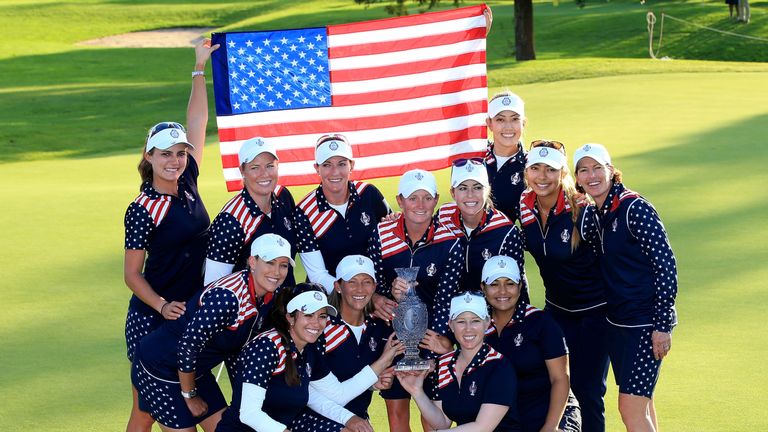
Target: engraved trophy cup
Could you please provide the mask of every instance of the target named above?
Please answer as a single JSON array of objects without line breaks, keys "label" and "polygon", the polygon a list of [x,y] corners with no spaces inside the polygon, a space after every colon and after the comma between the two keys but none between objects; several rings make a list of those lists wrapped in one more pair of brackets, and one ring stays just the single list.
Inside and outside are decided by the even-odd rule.
[{"label": "engraved trophy cup", "polygon": [[420,299],[414,289],[419,267],[411,267],[409,268],[396,268],[395,270],[398,276],[406,280],[408,287],[407,291],[394,310],[395,316],[392,322],[394,330],[398,338],[406,348],[404,356],[395,366],[395,371],[413,371],[429,369],[430,365],[428,361],[420,358],[418,345],[426,332],[428,324],[428,316],[427,307]]}]

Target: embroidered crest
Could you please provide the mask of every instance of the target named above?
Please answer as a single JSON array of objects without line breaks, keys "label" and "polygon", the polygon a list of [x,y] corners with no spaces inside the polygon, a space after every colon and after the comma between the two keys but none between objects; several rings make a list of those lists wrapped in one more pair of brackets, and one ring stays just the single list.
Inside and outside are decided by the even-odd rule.
[{"label": "embroidered crest", "polygon": [[514,339],[515,346],[520,347],[523,341],[523,338],[520,332]]},{"label": "embroidered crest", "polygon": [[520,182],[520,174],[518,173],[514,173],[511,177],[511,183],[514,185],[518,185]]},{"label": "embroidered crest", "polygon": [[591,146],[588,144],[584,146],[583,149],[585,152],[589,152],[591,150]]},{"label": "embroidered crest", "polygon": [[546,157],[548,155],[548,151],[547,148],[541,148],[539,152],[540,157]]},{"label": "embroidered crest", "polygon": [[362,257],[358,257],[356,260],[356,263],[361,266],[364,264],[364,261]]},{"label": "embroidered crest", "polygon": [[175,129],[171,129],[170,133],[171,137],[176,138],[180,137],[179,136],[179,134],[177,130]]},{"label": "embroidered crest", "polygon": [[414,177],[419,181],[423,180],[424,176],[421,172],[417,172]]},{"label": "embroidered crest", "polygon": [[467,292],[464,297],[465,304],[466,303],[471,303],[472,301],[472,296],[470,292]]},{"label": "embroidered crest", "polygon": [[376,340],[372,338],[370,339],[368,344],[371,351],[373,352],[375,351],[377,347],[377,342],[375,341]]},{"label": "embroidered crest", "polygon": [[310,377],[312,376],[312,368],[308,363],[306,366],[307,375]]},{"label": "embroidered crest", "polygon": [[498,261],[498,267],[501,268],[505,268],[506,266],[506,261],[502,259]]},{"label": "embroidered crest", "polygon": [[278,238],[276,242],[280,247],[284,246],[284,240],[283,242],[282,238]]},{"label": "embroidered crest", "polygon": [[561,234],[560,237],[563,243],[567,243],[568,242],[570,238],[570,234],[568,230],[569,229],[564,229]]},{"label": "embroidered crest", "polygon": [[336,141],[331,141],[329,145],[330,150],[335,151],[340,147]]},{"label": "embroidered crest", "polygon": [[434,263],[431,263],[427,268],[427,273],[431,278],[431,276],[435,275],[436,271],[437,271],[436,266]]},{"label": "embroidered crest", "polygon": [[286,217],[284,217],[284,225],[288,231],[292,229],[292,225],[290,220]]},{"label": "embroidered crest", "polygon": [[511,103],[511,99],[508,97],[504,97],[502,100],[502,104],[506,106],[510,105]]},{"label": "embroidered crest", "polygon": [[473,164],[469,164],[465,165],[466,167],[466,171],[468,172],[472,172],[474,169]]},{"label": "embroidered crest", "polygon": [[481,254],[484,260],[486,260],[486,261],[492,257],[492,254],[486,247],[482,252]]},{"label": "embroidered crest", "polygon": [[264,145],[264,141],[261,139],[257,139],[252,142],[258,146],[262,146]]},{"label": "embroidered crest", "polygon": [[195,199],[194,197],[190,192],[185,190],[185,195],[189,201],[195,201]]},{"label": "embroidered crest", "polygon": [[307,305],[302,305],[300,309],[302,312],[306,312],[307,310]]},{"label": "embroidered crest", "polygon": [[314,294],[314,298],[319,301],[322,301],[323,299],[322,294],[318,292],[315,292]]},{"label": "embroidered crest", "polygon": [[360,219],[361,223],[362,223],[366,226],[369,226],[370,222],[370,216],[366,214],[368,213],[362,212]]},{"label": "embroidered crest", "polygon": [[618,221],[619,220],[615,219],[612,224],[612,232],[616,232],[617,230]]},{"label": "embroidered crest", "polygon": [[477,386],[475,381],[472,381],[472,382],[469,387],[469,390],[470,396],[475,396],[477,390]]}]

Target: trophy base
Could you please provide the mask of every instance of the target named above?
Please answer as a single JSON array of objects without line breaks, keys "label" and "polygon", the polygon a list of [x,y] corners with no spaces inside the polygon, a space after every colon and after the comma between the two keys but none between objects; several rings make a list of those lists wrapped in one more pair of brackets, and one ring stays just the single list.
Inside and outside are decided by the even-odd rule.
[{"label": "trophy base", "polygon": [[409,359],[407,360],[402,360],[396,363],[394,370],[402,372],[405,371],[419,371],[426,370],[430,368],[430,361],[421,359]]}]

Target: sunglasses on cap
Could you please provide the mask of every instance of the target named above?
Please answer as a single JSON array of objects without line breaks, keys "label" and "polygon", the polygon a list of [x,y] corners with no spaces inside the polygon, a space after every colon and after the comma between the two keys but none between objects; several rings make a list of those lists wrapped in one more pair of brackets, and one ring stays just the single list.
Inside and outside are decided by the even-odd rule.
[{"label": "sunglasses on cap", "polygon": [[565,145],[559,141],[547,140],[536,140],[532,141],[529,150],[534,148],[541,147],[545,147],[554,149],[559,151],[565,155]]},{"label": "sunglasses on cap", "polygon": [[148,133],[148,139],[152,137],[159,132],[166,129],[178,129],[185,133],[187,132],[184,127],[180,123],[174,122],[162,122],[155,125],[151,128]]},{"label": "sunglasses on cap", "polygon": [[316,148],[328,141],[335,140],[337,140],[345,142],[345,143],[349,144],[345,136],[344,136],[340,134],[326,134],[317,139]]},{"label": "sunglasses on cap", "polygon": [[476,158],[465,158],[457,159],[452,162],[453,167],[462,167],[468,164],[481,165],[485,164],[484,163],[483,159],[475,157]]}]

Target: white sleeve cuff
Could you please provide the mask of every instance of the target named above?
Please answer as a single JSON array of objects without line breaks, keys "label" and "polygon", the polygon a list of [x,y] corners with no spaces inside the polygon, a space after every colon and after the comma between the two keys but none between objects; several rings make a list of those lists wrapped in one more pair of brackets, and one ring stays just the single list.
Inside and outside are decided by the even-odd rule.
[{"label": "white sleeve cuff", "polygon": [[366,391],[377,382],[378,377],[369,365],[367,366],[354,376],[343,382],[339,382],[335,375],[330,373],[320,380],[311,381],[310,385],[320,392],[326,397],[343,406],[356,397]]},{"label": "white sleeve cuff", "polygon": [[206,259],[205,266],[204,282],[204,286],[206,286],[210,283],[230,274],[231,274],[235,264],[224,263],[209,259]]},{"label": "white sleeve cuff", "polygon": [[242,394],[239,417],[241,422],[247,425],[258,432],[282,432],[286,430],[286,426],[276,421],[263,411],[262,408],[266,393],[266,389],[254,384],[243,383]]},{"label": "white sleeve cuff", "polygon": [[311,252],[304,252],[299,254],[303,265],[310,281],[312,282],[321,284],[325,289],[328,294],[332,293],[336,279],[327,269],[320,251],[313,251]]}]

